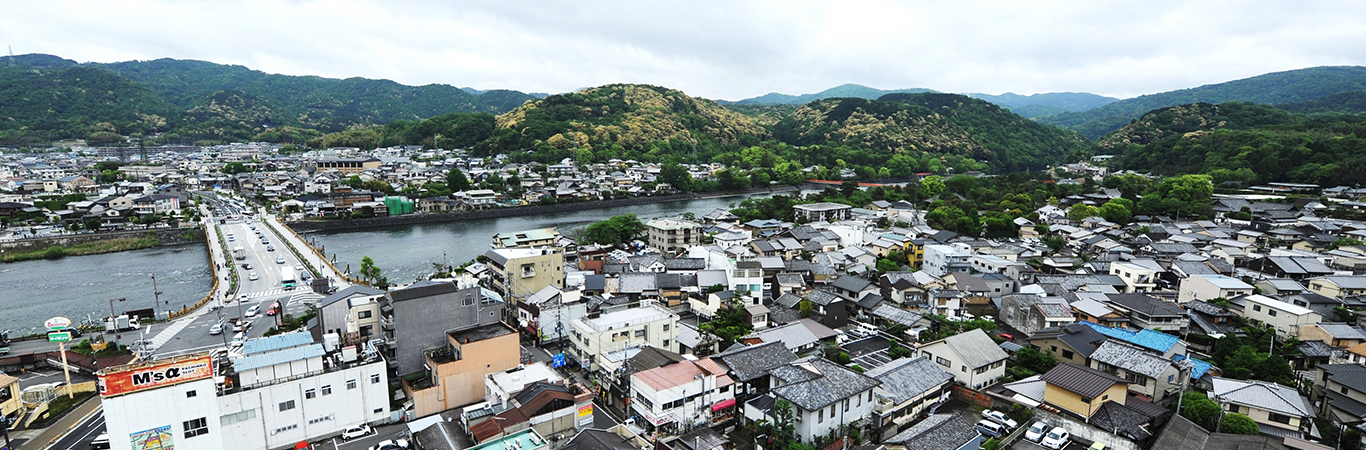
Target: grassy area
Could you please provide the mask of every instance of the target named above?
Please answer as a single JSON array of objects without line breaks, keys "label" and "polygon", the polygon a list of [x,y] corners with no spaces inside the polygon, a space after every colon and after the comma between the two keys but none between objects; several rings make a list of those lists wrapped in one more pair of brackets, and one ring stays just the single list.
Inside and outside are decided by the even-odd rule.
[{"label": "grassy area", "polygon": [[141,249],[155,247],[162,243],[154,237],[150,236],[142,238],[123,238],[104,241],[82,243],[68,247],[54,246],[43,249],[23,252],[7,252],[0,256],[0,262],[13,262],[46,259],[57,259],[67,256],[75,256],[99,254]]},{"label": "grassy area", "polygon": [[96,352],[93,350],[90,339],[83,339],[81,342],[71,347],[70,350],[76,353],[90,356],[94,356],[98,358],[103,357],[109,357],[121,355],[131,354],[126,345],[116,349],[111,343],[103,350]]},{"label": "grassy area", "polygon": [[68,398],[64,388],[58,388],[59,396],[48,404],[48,410],[44,413],[44,417],[33,424],[33,428],[40,428],[45,427],[59,418],[67,411],[83,403],[87,400],[95,395],[95,392],[86,392],[74,393],[74,398]]}]

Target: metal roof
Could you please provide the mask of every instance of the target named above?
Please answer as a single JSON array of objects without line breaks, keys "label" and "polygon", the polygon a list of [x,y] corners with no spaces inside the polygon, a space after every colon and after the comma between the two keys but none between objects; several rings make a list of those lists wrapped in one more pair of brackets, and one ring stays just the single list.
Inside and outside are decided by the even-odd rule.
[{"label": "metal roof", "polygon": [[274,336],[250,340],[243,345],[243,350],[244,354],[249,355],[305,345],[314,343],[313,335],[305,331],[299,331]]},{"label": "metal roof", "polygon": [[1064,363],[1056,366],[1043,375],[1041,379],[1048,383],[1086,398],[1095,398],[1116,384],[1127,384],[1126,380],[1110,374],[1088,367]]},{"label": "metal roof", "polygon": [[277,365],[311,358],[324,356],[325,352],[321,344],[312,344],[302,347],[296,347],[277,351],[248,356],[234,361],[233,366],[239,372]]}]

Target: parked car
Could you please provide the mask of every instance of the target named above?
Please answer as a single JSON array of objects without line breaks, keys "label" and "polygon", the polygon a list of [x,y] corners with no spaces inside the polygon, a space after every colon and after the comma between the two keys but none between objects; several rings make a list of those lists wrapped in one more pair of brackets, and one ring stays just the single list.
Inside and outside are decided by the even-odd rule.
[{"label": "parked car", "polygon": [[1060,427],[1055,427],[1046,435],[1040,443],[1043,447],[1051,449],[1058,450],[1066,446],[1070,438],[1069,432]]},{"label": "parked car", "polygon": [[1014,336],[1010,334],[1006,333],[1000,333],[996,335],[996,336],[1006,341],[1012,341],[1014,340]]},{"label": "parked car", "polygon": [[1105,443],[1101,442],[1093,442],[1093,444],[1087,449],[1090,450],[1103,450],[1107,447]]},{"label": "parked car", "polygon": [[1009,431],[1005,426],[997,422],[991,420],[983,419],[974,426],[975,429],[985,436],[992,437],[999,437],[1007,435]]},{"label": "parked car", "polygon": [[987,419],[1003,424],[1010,429],[1014,429],[1018,426],[1017,422],[1011,419],[1003,412],[995,410],[987,410],[982,413],[982,416]]},{"label": "parked car", "polygon": [[403,439],[398,439],[394,440],[384,440],[371,447],[370,450],[404,450],[408,449],[408,442]]},{"label": "parked car", "polygon": [[223,322],[216,323],[210,328],[209,333],[211,335],[218,335],[223,333],[225,326]]},{"label": "parked car", "polygon": [[250,318],[256,317],[260,311],[260,304],[257,304],[250,307],[245,313],[245,317]]},{"label": "parked car", "polygon": [[1026,439],[1033,442],[1039,442],[1049,430],[1048,424],[1042,421],[1037,421],[1026,431],[1025,438]]},{"label": "parked car", "polygon": [[347,429],[342,432],[341,437],[344,440],[349,440],[365,436],[373,432],[369,425],[363,424],[363,425],[352,427]]}]

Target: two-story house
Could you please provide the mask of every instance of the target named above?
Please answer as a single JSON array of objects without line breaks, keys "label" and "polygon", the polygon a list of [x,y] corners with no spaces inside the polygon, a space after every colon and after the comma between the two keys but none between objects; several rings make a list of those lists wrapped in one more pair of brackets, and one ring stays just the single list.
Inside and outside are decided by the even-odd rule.
[{"label": "two-story house", "polygon": [[917,350],[917,356],[925,357],[944,367],[947,372],[953,374],[957,383],[976,389],[991,384],[1004,375],[1005,364],[1008,354],[1003,350],[981,329],[974,329],[947,338],[923,344]]},{"label": "two-story house", "polygon": [[1322,322],[1322,315],[1307,308],[1288,303],[1259,294],[1255,294],[1237,298],[1231,304],[1234,311],[1240,313],[1244,318],[1257,320],[1276,328],[1278,335],[1284,338],[1298,335],[1301,326]]},{"label": "two-story house", "polygon": [[927,358],[901,358],[865,372],[868,377],[878,380],[880,384],[874,391],[876,403],[872,424],[876,429],[882,440],[890,438],[916,423],[930,407],[946,398],[954,378],[939,365]]},{"label": "two-story house", "polygon": [[1116,402],[1122,404],[1126,401],[1128,389],[1126,379],[1092,368],[1073,364],[1063,363],[1056,366],[1040,377],[1045,383],[1043,402],[1083,418],[1089,418],[1102,408],[1105,402]]},{"label": "two-story house", "polygon": [[1150,398],[1158,404],[1171,395],[1176,395],[1177,388],[1183,385],[1185,377],[1189,376],[1189,367],[1184,372],[1176,363],[1135,346],[1113,340],[1108,340],[1090,354],[1091,362],[1090,367],[1121,377],[1127,381],[1129,391]]},{"label": "two-story house", "polygon": [[734,382],[726,373],[726,369],[709,358],[698,360],[685,360],[632,374],[630,379],[631,393],[631,409],[644,418],[653,429],[676,430],[690,429],[699,426],[709,426],[713,421],[713,415],[726,410],[734,410],[735,400],[733,389]]},{"label": "two-story house", "polygon": [[1182,280],[1179,286],[1178,302],[1183,304],[1193,300],[1208,300],[1216,298],[1230,299],[1235,297],[1253,294],[1254,287],[1236,278],[1215,274],[1195,274]]},{"label": "two-story house", "polygon": [[[770,371],[775,384],[771,392],[775,399],[785,400],[791,404],[796,436],[801,442],[812,443],[818,437],[861,423],[872,416],[876,404],[873,390],[881,384],[877,380],[821,358],[808,358]],[[752,414],[747,407],[746,416]],[[769,416],[770,421],[774,420],[774,416]]]},{"label": "two-story house", "polygon": [[1264,434],[1302,438],[1310,433],[1315,415],[1311,403],[1293,388],[1274,383],[1249,380],[1236,380],[1219,377],[1214,377],[1213,382],[1212,398],[1228,411],[1246,415],[1256,422]]},{"label": "two-story house", "polygon": [[1189,320],[1184,310],[1176,304],[1160,300],[1141,293],[1107,295],[1108,305],[1129,317],[1131,327],[1183,333],[1189,328]]}]

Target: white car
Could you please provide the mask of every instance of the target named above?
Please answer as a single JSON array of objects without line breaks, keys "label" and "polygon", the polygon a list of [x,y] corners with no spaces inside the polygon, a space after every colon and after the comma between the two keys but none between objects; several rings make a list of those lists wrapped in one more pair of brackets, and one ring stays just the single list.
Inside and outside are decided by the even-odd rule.
[{"label": "white car", "polygon": [[285,264],[286,261],[285,260],[283,257],[277,256],[276,261],[277,264]]},{"label": "white car", "polygon": [[1060,427],[1055,427],[1048,433],[1044,437],[1040,444],[1044,447],[1051,449],[1058,450],[1064,447],[1070,439],[1070,435],[1067,431]]},{"label": "white car", "polygon": [[1042,421],[1037,421],[1026,431],[1025,438],[1026,439],[1032,442],[1039,442],[1049,430],[1048,424]]},{"label": "white car", "polygon": [[255,317],[258,315],[260,308],[260,304],[251,306],[246,312],[245,316],[249,318]]},{"label": "white car", "polygon": [[982,416],[987,419],[1000,423],[1013,430],[1017,427],[1018,423],[1010,418],[1003,412],[994,410],[983,411]]},{"label": "white car", "polygon": [[224,322],[218,322],[213,325],[209,331],[209,335],[218,335],[223,333],[225,326]]},{"label": "white car", "polygon": [[394,440],[384,440],[371,447],[370,450],[404,450],[408,449],[408,442],[403,439],[398,439]]},{"label": "white car", "polygon": [[349,440],[365,436],[373,432],[370,426],[364,424],[362,425],[349,428],[342,432],[341,437],[344,440]]},{"label": "white car", "polygon": [[258,274],[254,272],[250,272],[252,273],[249,273],[249,280],[254,281],[258,280],[259,278]]},{"label": "white car", "polygon": [[235,334],[230,343],[231,347],[239,347],[243,345],[245,341],[246,336],[245,332],[239,332]]}]

